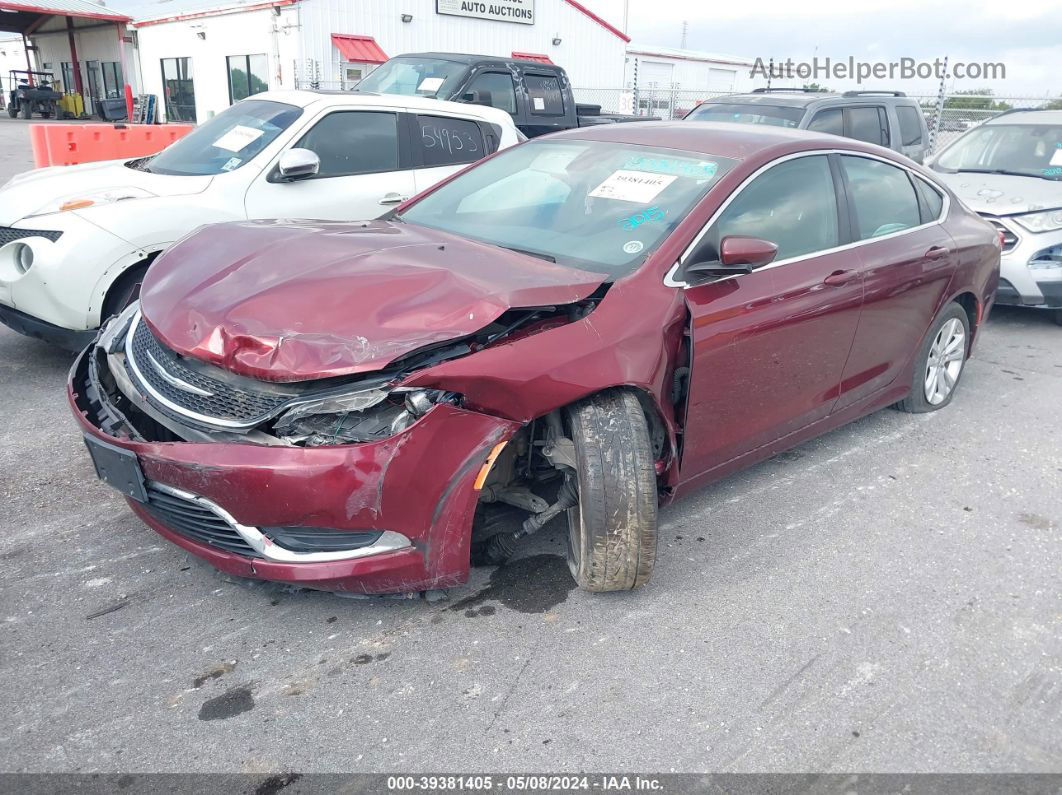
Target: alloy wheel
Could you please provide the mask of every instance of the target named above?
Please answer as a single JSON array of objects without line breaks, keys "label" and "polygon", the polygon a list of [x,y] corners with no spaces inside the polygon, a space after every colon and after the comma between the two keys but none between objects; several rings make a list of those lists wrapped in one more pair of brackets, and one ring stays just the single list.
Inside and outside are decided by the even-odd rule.
[{"label": "alloy wheel", "polygon": [[924,382],[924,392],[927,402],[933,405],[939,405],[948,399],[954,389],[964,364],[966,349],[966,335],[964,327],[958,318],[950,318],[940,329],[929,352]]}]

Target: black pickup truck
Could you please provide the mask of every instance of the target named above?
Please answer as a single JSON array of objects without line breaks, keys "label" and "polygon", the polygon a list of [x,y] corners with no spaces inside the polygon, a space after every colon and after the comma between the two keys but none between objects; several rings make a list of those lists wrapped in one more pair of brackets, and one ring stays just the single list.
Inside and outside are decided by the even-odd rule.
[{"label": "black pickup truck", "polygon": [[648,117],[602,113],[599,105],[576,104],[566,71],[555,64],[487,56],[447,53],[415,53],[389,59],[358,84],[356,91],[424,97],[492,106],[506,111],[512,116],[517,127],[529,137],[577,127],[620,122],[652,120]]}]

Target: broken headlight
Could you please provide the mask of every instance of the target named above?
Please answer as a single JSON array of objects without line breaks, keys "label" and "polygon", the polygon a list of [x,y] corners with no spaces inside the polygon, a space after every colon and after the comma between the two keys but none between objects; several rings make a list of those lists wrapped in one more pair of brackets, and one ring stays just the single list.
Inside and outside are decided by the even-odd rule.
[{"label": "broken headlight", "polygon": [[442,402],[457,403],[457,396],[453,393],[429,389],[401,390],[389,390],[377,388],[330,396],[302,402],[290,408],[275,421],[274,430],[277,436],[290,443],[308,446],[328,446],[376,441],[393,436],[411,425],[434,406]]}]

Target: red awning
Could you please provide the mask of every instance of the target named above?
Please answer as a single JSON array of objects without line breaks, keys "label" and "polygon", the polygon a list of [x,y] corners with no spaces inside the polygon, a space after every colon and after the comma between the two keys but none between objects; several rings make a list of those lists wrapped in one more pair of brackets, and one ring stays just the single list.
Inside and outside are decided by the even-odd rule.
[{"label": "red awning", "polygon": [[341,34],[332,33],[331,37],[333,45],[339,50],[345,61],[359,63],[370,63],[379,64],[385,62],[389,58],[372,36]]},{"label": "red awning", "polygon": [[554,64],[547,55],[542,54],[515,52],[515,51],[511,53],[513,59],[536,62],[546,64]]}]

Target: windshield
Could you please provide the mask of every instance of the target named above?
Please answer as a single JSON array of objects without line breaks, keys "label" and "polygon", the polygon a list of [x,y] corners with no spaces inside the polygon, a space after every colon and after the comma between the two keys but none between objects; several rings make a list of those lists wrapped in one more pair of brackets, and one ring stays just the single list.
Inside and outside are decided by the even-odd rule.
[{"label": "windshield", "polygon": [[717,180],[735,164],[731,159],[668,149],[578,140],[535,141],[516,147],[482,163],[409,207],[399,219],[578,267],[619,276],[634,270],[675,228]]},{"label": "windshield", "polygon": [[193,130],[139,167],[151,173],[173,175],[213,175],[237,169],[252,159],[303,113],[300,108],[279,102],[249,99],[239,102]]},{"label": "windshield", "polygon": [[947,173],[965,172],[1010,174],[1055,179],[1062,179],[1062,126],[1050,125],[989,124],[971,130],[943,152],[932,166],[935,170]]},{"label": "windshield", "polygon": [[753,104],[708,102],[701,104],[687,115],[686,120],[747,123],[752,124],[764,124],[792,128],[797,127],[805,112],[804,108]]},{"label": "windshield", "polygon": [[439,59],[398,57],[385,62],[358,84],[357,91],[397,95],[447,98],[452,96],[458,84],[467,71],[465,64]]}]

